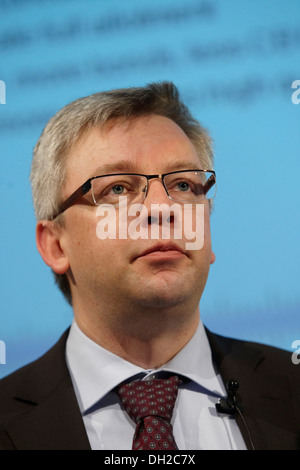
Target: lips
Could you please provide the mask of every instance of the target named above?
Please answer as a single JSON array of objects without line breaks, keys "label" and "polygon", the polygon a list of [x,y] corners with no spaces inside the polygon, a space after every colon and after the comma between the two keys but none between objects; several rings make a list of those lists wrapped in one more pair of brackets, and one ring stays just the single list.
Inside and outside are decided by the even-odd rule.
[{"label": "lips", "polygon": [[175,254],[180,254],[187,255],[186,251],[176,244],[171,242],[167,242],[169,243],[159,243],[152,246],[147,249],[140,254],[135,257],[135,259],[150,255],[153,253],[157,253],[159,255],[160,252],[166,252],[166,256],[168,251],[170,255],[172,254],[177,255]]}]

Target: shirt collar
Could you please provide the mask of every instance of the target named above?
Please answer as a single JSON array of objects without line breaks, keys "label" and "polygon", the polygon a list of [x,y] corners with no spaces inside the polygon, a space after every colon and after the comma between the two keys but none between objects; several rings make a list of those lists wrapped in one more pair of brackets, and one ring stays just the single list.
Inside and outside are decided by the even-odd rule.
[{"label": "shirt collar", "polygon": [[200,320],[197,330],[189,342],[172,359],[155,371],[151,370],[146,370],[123,359],[98,345],[86,336],[79,328],[77,323],[73,321],[67,341],[66,350],[66,359],[81,411],[85,412],[119,384],[131,377],[142,373],[148,376],[155,372],[166,371],[178,374],[186,377],[207,391],[222,397],[224,393],[224,388],[220,377],[216,374],[209,344],[202,322]]}]

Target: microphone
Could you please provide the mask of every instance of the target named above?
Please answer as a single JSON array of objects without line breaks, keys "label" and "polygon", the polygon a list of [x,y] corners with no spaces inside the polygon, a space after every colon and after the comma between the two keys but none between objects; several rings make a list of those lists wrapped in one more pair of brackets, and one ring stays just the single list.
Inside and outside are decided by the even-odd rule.
[{"label": "microphone", "polygon": [[230,379],[226,384],[227,398],[221,398],[217,404],[216,403],[216,408],[218,412],[229,414],[234,414],[236,413],[238,408],[241,412],[241,406],[237,403],[236,393],[239,387],[239,385],[238,381],[234,379]]},{"label": "microphone", "polygon": [[242,413],[242,409],[241,405],[237,400],[236,394],[239,387],[239,382],[235,379],[230,379],[226,384],[227,398],[221,398],[216,405],[216,409],[219,413],[223,413],[231,415],[238,413],[244,425],[248,435],[252,450],[256,450],[255,449],[251,435],[251,434],[246,422]]}]

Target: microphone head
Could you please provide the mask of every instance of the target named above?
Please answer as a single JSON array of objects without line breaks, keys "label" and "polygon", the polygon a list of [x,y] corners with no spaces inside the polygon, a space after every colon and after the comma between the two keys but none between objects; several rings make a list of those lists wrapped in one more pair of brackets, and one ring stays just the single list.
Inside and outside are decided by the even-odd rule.
[{"label": "microphone head", "polygon": [[236,392],[238,390],[239,386],[239,382],[235,379],[229,379],[226,384],[226,388],[227,392]]}]

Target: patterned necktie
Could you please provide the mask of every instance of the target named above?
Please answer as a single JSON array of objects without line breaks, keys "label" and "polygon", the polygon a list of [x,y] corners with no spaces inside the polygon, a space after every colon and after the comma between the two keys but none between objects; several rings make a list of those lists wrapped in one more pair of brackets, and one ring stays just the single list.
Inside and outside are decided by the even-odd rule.
[{"label": "patterned necktie", "polygon": [[120,385],[117,391],[123,406],[130,417],[136,424],[136,429],[133,439],[132,450],[176,450],[178,449],[174,439],[172,426],[170,422],[172,416],[173,410],[181,380],[177,376],[173,376],[167,379],[162,379],[140,380]]}]

